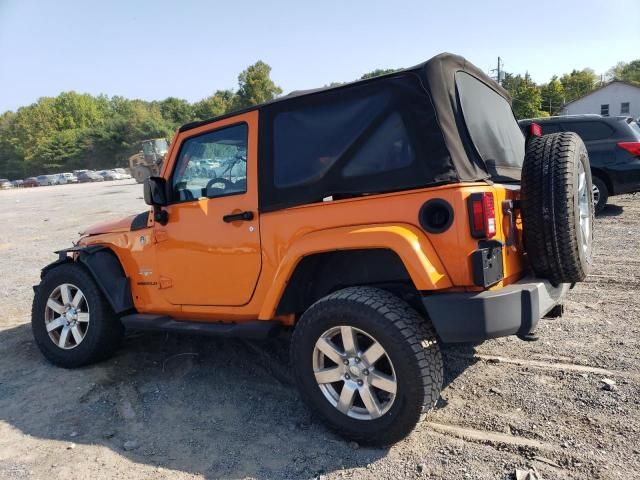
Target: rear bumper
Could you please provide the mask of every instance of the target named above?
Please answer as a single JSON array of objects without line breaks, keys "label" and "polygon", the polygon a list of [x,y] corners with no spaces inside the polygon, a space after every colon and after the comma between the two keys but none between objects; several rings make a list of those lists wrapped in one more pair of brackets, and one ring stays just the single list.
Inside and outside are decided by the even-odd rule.
[{"label": "rear bumper", "polygon": [[446,343],[479,341],[516,334],[526,334],[534,331],[539,319],[560,302],[570,285],[564,284],[554,287],[549,281],[531,277],[526,278],[498,290],[467,293],[439,293],[424,295],[423,302],[429,316],[441,340]]}]

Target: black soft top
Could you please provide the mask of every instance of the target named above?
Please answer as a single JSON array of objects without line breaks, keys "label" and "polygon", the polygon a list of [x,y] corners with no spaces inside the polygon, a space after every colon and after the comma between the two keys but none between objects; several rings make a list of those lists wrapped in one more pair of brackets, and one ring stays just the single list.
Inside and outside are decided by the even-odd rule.
[{"label": "black soft top", "polygon": [[263,211],[318,201],[329,196],[355,195],[416,188],[447,183],[479,181],[495,178],[518,180],[524,153],[524,140],[511,109],[511,98],[505,89],[461,56],[443,53],[415,66],[389,74],[337,86],[294,92],[266,103],[219,117],[182,126],[183,131],[244,112],[260,110],[260,203]]}]

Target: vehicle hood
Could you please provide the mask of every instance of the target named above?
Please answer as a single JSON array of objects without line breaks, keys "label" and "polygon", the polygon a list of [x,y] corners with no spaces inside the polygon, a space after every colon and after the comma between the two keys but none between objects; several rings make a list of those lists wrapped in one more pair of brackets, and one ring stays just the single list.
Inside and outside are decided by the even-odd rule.
[{"label": "vehicle hood", "polygon": [[94,235],[106,233],[111,233],[126,232],[130,231],[132,222],[136,215],[132,215],[121,219],[98,223],[85,228],[81,235]]}]

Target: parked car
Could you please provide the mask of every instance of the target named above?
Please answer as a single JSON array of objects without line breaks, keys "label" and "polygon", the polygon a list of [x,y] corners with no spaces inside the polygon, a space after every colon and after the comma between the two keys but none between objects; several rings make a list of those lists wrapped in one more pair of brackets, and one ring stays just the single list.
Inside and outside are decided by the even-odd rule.
[{"label": "parked car", "polygon": [[7,179],[0,179],[0,189],[9,189],[14,187],[13,183],[11,182]]},{"label": "parked car", "polygon": [[78,179],[77,176],[72,173],[67,172],[65,173],[60,174],[60,177],[65,179],[65,183],[78,183]]},{"label": "parked car", "polygon": [[593,186],[593,199],[596,206],[596,213],[602,211],[606,204],[609,197],[629,193],[640,191],[640,125],[632,118],[623,116],[607,117],[595,115],[574,115],[521,120],[519,123],[525,131],[533,121],[540,125],[544,134],[568,131],[576,132],[581,137],[585,144],[589,155]]},{"label": "parked car", "polygon": [[77,178],[80,174],[84,173],[89,172],[92,170],[85,169],[81,169],[79,170],[74,170],[73,172],[73,176],[74,174]]},{"label": "parked car", "polygon": [[56,175],[41,175],[37,177],[36,177],[41,187],[42,186],[47,186],[56,185],[60,182],[59,181]]},{"label": "parked car", "polygon": [[[586,277],[592,265],[593,211],[588,155],[581,139],[576,133],[522,136],[506,90],[462,57],[444,54],[409,69],[345,85],[294,94],[224,116],[182,126],[174,137],[177,145],[166,159],[162,176],[145,179],[143,193],[149,208],[140,214],[94,225],[42,271],[40,285],[34,288],[32,331],[38,348],[52,363],[69,369],[101,360],[117,350],[125,328],[272,339],[281,329],[291,332],[291,373],[303,399],[325,423],[341,435],[364,445],[388,445],[406,436],[440,398],[444,375],[441,343],[476,342],[512,334],[530,340],[542,316],[554,312],[569,288]],[[213,156],[226,168],[205,178],[189,174],[190,163]]]},{"label": "parked car", "polygon": [[24,186],[24,180],[19,179],[15,179],[17,180],[12,181],[13,186],[17,188],[20,188]]},{"label": "parked car", "polygon": [[116,168],[113,170],[119,174],[120,174],[121,179],[131,179],[133,178],[132,175],[127,172],[126,169],[122,168]]},{"label": "parked car", "polygon": [[35,177],[29,177],[25,179],[23,183],[23,187],[27,188],[28,187],[37,187],[41,186],[39,180]]},{"label": "parked car", "polygon": [[78,179],[79,183],[94,182],[100,182],[105,181],[103,177],[97,173],[92,171],[86,171],[84,172],[83,172],[78,175]]},{"label": "parked car", "polygon": [[118,180],[120,179],[120,175],[116,172],[112,170],[103,170],[98,172],[96,172],[100,175],[107,181]]}]

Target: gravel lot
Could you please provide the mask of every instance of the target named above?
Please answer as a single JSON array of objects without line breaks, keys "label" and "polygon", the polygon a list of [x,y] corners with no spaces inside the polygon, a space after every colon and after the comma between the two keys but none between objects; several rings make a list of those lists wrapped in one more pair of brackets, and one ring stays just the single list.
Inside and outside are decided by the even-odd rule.
[{"label": "gravel lot", "polygon": [[[0,470],[0,478],[84,479],[89,478],[351,478],[356,479],[411,478],[481,479],[514,478],[516,469],[535,468],[544,479],[587,478],[639,478],[640,460],[640,196],[618,196],[596,222],[596,267],[592,275],[569,293],[563,318],[545,320],[539,329],[540,341],[526,342],[510,338],[445,349],[446,386],[437,408],[410,437],[389,449],[364,448],[345,442],[325,429],[301,404],[295,390],[288,384],[282,360],[286,339],[271,346],[234,341],[153,334],[129,335],[117,355],[107,362],[74,371],[50,367],[34,345],[29,325],[32,285],[38,282],[40,268],[56,258],[51,251],[69,246],[83,226],[144,210],[141,187],[130,181],[0,191]],[[603,378],[616,382],[606,390]]]}]

